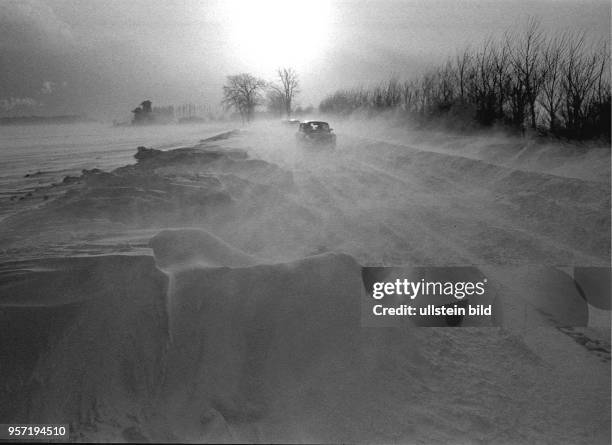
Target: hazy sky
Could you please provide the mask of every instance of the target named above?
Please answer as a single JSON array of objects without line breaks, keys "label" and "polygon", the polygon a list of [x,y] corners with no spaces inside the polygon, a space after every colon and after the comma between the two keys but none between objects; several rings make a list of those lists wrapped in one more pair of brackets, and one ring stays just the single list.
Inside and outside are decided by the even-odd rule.
[{"label": "hazy sky", "polygon": [[246,71],[271,80],[277,66],[293,66],[301,76],[302,92],[298,100],[302,105],[317,104],[325,94],[338,88],[373,83],[393,75],[406,78],[469,44],[477,45],[489,36],[500,36],[505,30],[521,25],[530,15],[539,17],[547,30],[582,29],[596,38],[610,39],[610,1],[594,0],[308,0],[210,0],[0,0],[0,115],[82,113],[104,119],[127,118],[129,111],[145,99],[151,99],[155,105],[192,103],[218,105],[225,76]]}]

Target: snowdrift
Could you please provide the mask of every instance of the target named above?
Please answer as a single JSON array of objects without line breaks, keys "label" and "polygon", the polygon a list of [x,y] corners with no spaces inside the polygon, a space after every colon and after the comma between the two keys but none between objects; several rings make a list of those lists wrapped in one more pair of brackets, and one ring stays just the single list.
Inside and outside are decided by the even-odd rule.
[{"label": "snowdrift", "polygon": [[[159,261],[167,266],[182,265],[167,275],[159,271],[152,257],[119,255],[17,262],[3,265],[0,287],[2,379],[3,419],[21,421],[59,422],[68,420],[84,437],[107,438],[153,438],[159,440],[231,440],[230,425],[251,423],[266,416],[283,414],[277,403],[293,404],[301,391],[339,383],[337,376],[357,371],[355,360],[361,358],[360,310],[359,299],[362,289],[359,265],[349,256],[331,254],[286,264],[234,268],[202,266],[203,258],[216,265],[244,266],[253,262],[249,257],[212,236],[197,230],[162,232],[151,241]],[[200,256],[176,258],[180,242],[191,239]],[[295,429],[277,431],[279,440],[290,440],[297,433]],[[257,440],[249,430],[243,440]]]},{"label": "snowdrift", "polygon": [[[601,265],[609,264],[610,255],[610,208],[611,204],[610,183],[609,151],[600,158],[589,159],[593,167],[600,171],[607,169],[607,177],[582,175],[564,176],[528,169],[529,165],[496,164],[486,157],[482,159],[467,157],[460,147],[455,150],[431,151],[407,145],[379,142],[370,142],[362,147],[365,153],[376,153],[371,162],[398,176],[408,176],[426,190],[441,195],[448,194],[450,190],[459,190],[480,220],[490,222],[482,234],[482,239],[492,238],[492,244],[486,248],[493,250],[485,259],[485,263],[510,262],[501,253],[506,242],[514,249],[520,249],[519,232],[525,231],[539,235],[549,242],[547,253],[552,256],[552,250],[569,248],[582,254],[601,259]],[[588,257],[551,263],[546,259],[537,259],[539,263],[554,265],[566,265],[578,262],[584,264]],[[513,238],[506,241],[502,238],[509,236],[500,230],[502,222],[511,227]],[[570,169],[571,158],[565,154],[565,168]],[[469,140],[460,142],[460,146],[471,144]],[[502,215],[502,221],[495,221],[496,215]],[[490,151],[497,152],[499,148],[492,146]],[[472,244],[478,243],[479,239],[473,239]],[[596,154],[605,150],[594,150]]]},{"label": "snowdrift", "polygon": [[83,170],[81,176],[68,176],[45,192],[49,196],[61,191],[66,192],[38,209],[8,218],[6,225],[10,228],[32,223],[39,215],[58,224],[70,225],[80,221],[104,221],[142,227],[150,227],[186,224],[195,221],[199,222],[222,210],[227,210],[238,201],[251,199],[252,195],[265,195],[274,188],[290,189],[292,185],[292,174],[268,162],[249,158],[245,150],[226,148],[212,145],[210,141],[204,141],[196,146],[165,151],[139,147],[135,156],[137,163],[106,172],[98,169]]},{"label": "snowdrift", "polygon": [[103,257],[52,259],[3,265],[0,278],[0,343],[2,394],[1,418],[19,421],[63,422],[67,420],[74,425],[91,425],[100,420],[118,421],[128,412],[139,412],[156,393],[162,377],[164,353],[168,336],[166,301],[167,277],[156,268],[153,258],[140,256],[101,256]]},{"label": "snowdrift", "polygon": [[176,229],[174,230],[165,230],[157,234],[150,240],[149,244],[153,250],[158,266],[165,268],[189,267],[195,264],[202,266],[223,266],[242,267],[256,264],[256,259],[226,243],[217,237],[203,230],[197,229]]},{"label": "snowdrift", "polygon": [[[542,366],[549,370],[516,336],[495,328],[450,330],[399,328],[362,328],[361,299],[364,294],[361,266],[350,256],[330,253],[282,264],[265,264],[204,231],[187,229],[161,232],[150,241],[156,257],[113,255],[13,262],[0,268],[0,361],[1,399],[0,418],[4,422],[69,422],[77,440],[285,442],[404,442],[416,439],[428,442],[495,440],[503,442],[543,438],[537,435],[520,437],[509,426],[526,406],[521,397],[532,389],[542,392]],[[592,413],[592,422],[576,421],[582,429],[605,424],[605,398],[575,407]],[[506,370],[511,368],[521,376],[507,380]],[[559,434],[570,434],[558,424]]]}]

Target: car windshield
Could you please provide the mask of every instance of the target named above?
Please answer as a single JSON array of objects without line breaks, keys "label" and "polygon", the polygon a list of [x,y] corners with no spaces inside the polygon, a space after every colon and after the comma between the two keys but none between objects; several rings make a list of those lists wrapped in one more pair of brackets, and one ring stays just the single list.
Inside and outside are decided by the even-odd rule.
[{"label": "car windshield", "polygon": [[323,122],[311,122],[308,124],[310,132],[311,131],[329,131],[329,126],[327,123]]}]

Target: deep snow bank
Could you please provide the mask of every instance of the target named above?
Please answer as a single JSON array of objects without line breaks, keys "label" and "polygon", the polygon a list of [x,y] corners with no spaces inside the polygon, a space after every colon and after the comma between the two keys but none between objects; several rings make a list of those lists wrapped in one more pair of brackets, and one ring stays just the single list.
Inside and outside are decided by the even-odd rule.
[{"label": "deep snow bank", "polygon": [[160,226],[200,221],[238,201],[251,199],[251,195],[264,195],[273,188],[287,188],[292,186],[291,174],[268,162],[249,158],[245,150],[218,147],[207,140],[196,146],[165,151],[139,147],[135,156],[137,163],[106,172],[98,169],[84,170],[80,176],[66,176],[62,182],[38,193],[55,198],[37,209],[8,218],[6,224],[9,228],[32,224],[39,214],[59,224],[74,224],[79,221],[103,221],[147,227]]},{"label": "deep snow bank", "polygon": [[[608,170],[608,181],[593,177],[589,179],[563,176],[493,163],[486,160],[463,156],[460,150],[431,151],[411,146],[370,140],[363,148],[373,165],[378,165],[388,174],[407,176],[418,185],[439,196],[457,192],[458,198],[466,201],[475,219],[486,223],[480,236],[470,239],[470,245],[474,248],[483,239],[490,239],[486,254],[484,263],[510,262],[509,256],[500,255],[506,243],[516,250],[521,246],[516,233],[523,231],[538,235],[550,243],[547,254],[557,247],[569,248],[601,260],[601,265],[610,264],[610,210],[611,200],[609,174],[609,150],[607,165],[593,164],[598,170]],[[498,231],[502,225],[508,225],[515,232],[509,240],[504,239],[507,235]],[[557,260],[556,265],[577,263],[566,259],[562,261]],[[454,212],[452,219],[459,219],[460,215]],[[571,165],[571,156],[566,162]],[[524,262],[527,255],[521,255]]]},{"label": "deep snow bank", "polygon": [[[180,271],[173,276],[170,295],[171,330],[174,347],[170,352],[164,389],[173,418],[179,420],[190,439],[202,439],[202,431],[209,431],[215,439],[229,439],[233,436],[218,432],[220,418],[225,429],[234,424],[239,425],[282,417],[284,409],[305,410],[300,394],[306,392],[327,393],[327,397],[337,397],[335,386],[348,375],[362,374],[364,337],[360,327],[360,298],[362,291],[360,267],[352,258],[342,255],[329,254],[286,264],[262,265],[242,269],[218,268],[198,268]],[[292,440],[298,432],[299,419],[285,419],[271,427],[262,440]],[[242,440],[253,440],[252,431]]]},{"label": "deep snow bank", "polygon": [[233,247],[217,237],[203,230],[195,229],[169,229],[159,233],[150,240],[149,244],[153,250],[158,266],[171,269],[196,265],[205,266],[223,266],[242,267],[256,264],[256,259]]},{"label": "deep snow bank", "polygon": [[54,259],[3,264],[0,277],[0,362],[1,400],[0,416],[7,421],[68,422],[74,425],[92,425],[102,420],[111,423],[125,423],[127,413],[138,413],[157,392],[163,372],[163,361],[168,335],[166,304],[167,279],[155,266],[153,258],[141,256],[105,256],[101,257]]},{"label": "deep snow bank", "polygon": [[[335,442],[467,442],[471,441],[530,442],[556,437],[576,443],[610,434],[600,427],[609,423],[609,398],[599,382],[590,397],[577,404],[573,396],[585,393],[581,385],[564,387],[565,377],[546,365],[516,336],[495,328],[447,330],[402,328],[363,328],[361,324],[362,268],[351,256],[330,253],[287,263],[246,265],[256,260],[210,234],[192,230],[163,231],[151,240],[156,257],[111,255],[98,257],[38,260],[5,263],[0,271],[0,372],[2,405],[1,422],[69,422],[77,439],[142,441]],[[524,420],[521,432],[514,427],[525,410],[539,413],[537,418]],[[538,401],[544,399],[560,408],[552,413]],[[542,431],[538,424],[551,421],[552,431]],[[178,255],[181,246],[189,247],[187,256]],[[539,397],[524,399],[534,391]],[[164,274],[155,263],[163,263]]]},{"label": "deep snow bank", "polygon": [[335,124],[339,131],[387,142],[406,145],[426,151],[442,153],[484,161],[490,164],[527,171],[610,184],[611,174],[610,163],[610,146],[603,141],[573,142],[531,135],[521,137],[490,129],[485,131],[468,134],[431,129],[419,130],[409,127],[393,125],[386,119],[367,118],[367,120],[357,119],[349,119]]},{"label": "deep snow bank", "polygon": [[[217,265],[243,265],[254,260],[211,235],[192,230],[162,232],[151,241],[159,261],[168,266],[182,265],[182,269],[167,276],[158,269],[150,256],[111,256],[23,261],[3,265],[0,286],[1,347],[3,408],[0,415],[6,421],[70,422],[77,431],[94,438],[142,437],[181,440],[229,439],[227,429],[231,423],[248,423],[270,414],[282,392],[290,389],[289,403],[303,385],[320,386],[319,378],[331,371],[356,372],[348,368],[358,353],[361,282],[359,265],[349,256],[329,254],[288,264],[264,265],[231,269],[224,267],[201,267],[204,258]],[[175,256],[180,245],[172,241],[193,239],[191,258]],[[250,431],[245,438],[256,439]],[[216,428],[223,423],[222,435]]]}]

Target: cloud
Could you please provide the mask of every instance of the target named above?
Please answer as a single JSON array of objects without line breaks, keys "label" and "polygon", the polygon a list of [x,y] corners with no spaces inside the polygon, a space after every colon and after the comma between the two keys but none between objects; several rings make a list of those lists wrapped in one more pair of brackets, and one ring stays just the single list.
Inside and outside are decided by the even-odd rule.
[{"label": "cloud", "polygon": [[32,47],[42,50],[58,50],[63,51],[74,46],[74,39],[69,26],[57,16],[52,8],[42,0],[2,0],[2,6],[0,10],[0,49],[19,50]]},{"label": "cloud", "polygon": [[30,109],[33,108],[38,107],[42,104],[32,98],[28,97],[20,97],[22,98],[15,97],[11,97],[6,99],[0,99],[0,110],[5,111],[5,112],[20,108]]}]

